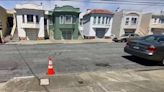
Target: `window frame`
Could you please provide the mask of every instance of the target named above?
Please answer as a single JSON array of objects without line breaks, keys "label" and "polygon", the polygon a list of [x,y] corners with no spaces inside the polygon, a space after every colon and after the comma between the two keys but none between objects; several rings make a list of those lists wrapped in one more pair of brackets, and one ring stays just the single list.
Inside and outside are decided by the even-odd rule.
[{"label": "window frame", "polygon": [[131,20],[131,25],[136,25],[137,23],[137,18],[136,17],[132,17]]},{"label": "window frame", "polygon": [[[27,14],[27,23],[34,23],[34,15],[32,14]],[[31,19],[30,20],[30,18],[31,18]]]},{"label": "window frame", "polygon": [[93,16],[93,24],[98,24],[96,22],[97,16]]},{"label": "window frame", "polygon": [[98,16],[98,24],[101,24],[101,16]]},{"label": "window frame", "polygon": [[22,18],[22,23],[25,23],[25,15],[23,13]]},{"label": "window frame", "polygon": [[[64,24],[73,24],[72,21],[73,23],[72,19],[72,15],[65,15],[65,20]],[[69,16],[70,17],[70,21],[68,22],[66,18]]]},{"label": "window frame", "polygon": [[64,15],[60,15],[59,18],[59,24],[64,24],[65,22],[65,16]]},{"label": "window frame", "polygon": [[39,15],[37,15],[35,16],[36,20],[36,23],[39,24]]},{"label": "window frame", "polygon": [[130,19],[131,18],[127,17],[125,19],[125,25],[129,25]]},{"label": "window frame", "polygon": [[74,25],[77,21],[77,18],[74,14],[72,17],[72,22]]}]

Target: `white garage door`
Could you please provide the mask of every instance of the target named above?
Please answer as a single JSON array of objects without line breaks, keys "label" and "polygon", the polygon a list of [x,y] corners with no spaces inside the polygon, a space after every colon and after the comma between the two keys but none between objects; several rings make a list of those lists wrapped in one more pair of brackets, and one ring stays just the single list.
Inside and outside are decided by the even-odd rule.
[{"label": "white garage door", "polygon": [[40,30],[36,29],[26,29],[26,35],[29,40],[37,40],[38,36],[38,31]]}]

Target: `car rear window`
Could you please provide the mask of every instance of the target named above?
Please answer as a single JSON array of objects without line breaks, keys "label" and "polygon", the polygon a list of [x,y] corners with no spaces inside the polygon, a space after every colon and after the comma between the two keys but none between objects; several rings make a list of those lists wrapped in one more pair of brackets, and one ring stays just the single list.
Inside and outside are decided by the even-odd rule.
[{"label": "car rear window", "polygon": [[162,36],[148,36],[141,39],[142,40],[143,40],[147,42],[164,42],[164,37]]},{"label": "car rear window", "polygon": [[158,42],[162,43],[160,42],[164,43],[164,37],[159,37],[158,40]]}]

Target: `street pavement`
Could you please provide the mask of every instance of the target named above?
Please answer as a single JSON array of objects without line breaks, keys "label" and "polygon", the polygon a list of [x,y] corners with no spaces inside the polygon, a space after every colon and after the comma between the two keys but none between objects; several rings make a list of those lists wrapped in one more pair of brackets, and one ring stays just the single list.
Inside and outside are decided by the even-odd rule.
[{"label": "street pavement", "polygon": [[146,71],[131,71],[123,70],[125,71],[119,70],[121,71],[100,71],[92,72],[74,73],[64,74],[60,74],[53,76],[42,76],[42,78],[48,78],[50,82],[50,84],[48,85],[39,85],[40,83],[40,81],[36,78],[32,76],[24,77],[19,77],[12,79],[0,86],[0,92],[164,92],[164,70]]},{"label": "street pavement", "polygon": [[35,75],[39,76],[42,75],[42,76],[46,75],[48,63],[48,57],[52,57],[53,63],[53,65],[55,69],[56,74],[61,74],[85,72],[103,71],[132,70],[145,70],[162,68],[162,66],[159,66],[156,62],[152,62],[129,55],[125,53],[124,54],[123,48],[125,45],[125,43],[96,43],[70,44],[64,43],[62,44],[52,44],[36,45],[38,44],[31,45],[25,44],[27,45],[0,45],[0,82],[3,82],[8,80],[14,77],[27,76]]}]

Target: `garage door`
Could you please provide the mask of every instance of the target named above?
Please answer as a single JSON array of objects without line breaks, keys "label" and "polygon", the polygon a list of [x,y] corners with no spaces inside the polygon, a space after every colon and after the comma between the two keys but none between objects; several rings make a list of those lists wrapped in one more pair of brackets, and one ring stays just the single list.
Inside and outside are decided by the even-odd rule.
[{"label": "garage door", "polygon": [[164,34],[164,30],[160,29],[154,29],[152,30],[153,34]]},{"label": "garage door", "polygon": [[130,34],[135,33],[136,30],[134,29],[124,29],[125,33],[126,34]]},{"label": "garage door", "polygon": [[62,38],[66,40],[71,40],[72,38],[72,31],[62,31]]},{"label": "garage door", "polygon": [[104,38],[106,31],[105,27],[104,29],[100,28],[97,28],[96,31],[96,37],[99,38]]},{"label": "garage door", "polygon": [[38,30],[36,29],[26,29],[26,35],[29,40],[37,40],[38,36]]}]

